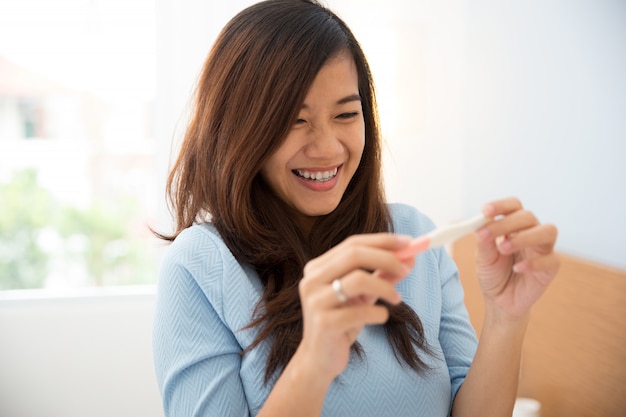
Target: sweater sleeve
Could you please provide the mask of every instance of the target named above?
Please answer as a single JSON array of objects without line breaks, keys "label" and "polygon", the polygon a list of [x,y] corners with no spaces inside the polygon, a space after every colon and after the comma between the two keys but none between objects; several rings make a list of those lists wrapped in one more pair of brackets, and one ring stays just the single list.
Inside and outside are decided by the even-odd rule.
[{"label": "sweater sleeve", "polygon": [[[220,313],[220,299],[212,300],[222,289],[213,289],[208,295],[198,282],[212,281],[205,274],[217,276],[224,274],[220,254],[195,253],[195,247],[207,247],[206,243],[180,235],[182,242],[175,242],[168,250],[161,267],[153,330],[153,349],[156,375],[161,393],[166,417],[198,417],[227,416],[248,417],[249,412],[239,372],[241,365],[241,348],[233,333],[225,323]],[[216,279],[217,287],[220,280]]]},{"label": "sweater sleeve", "polygon": [[470,320],[464,301],[464,292],[459,278],[457,266],[443,248],[437,249],[442,283],[442,305],[439,338],[450,374],[451,386],[451,400],[453,401],[461,385],[464,381],[475,354],[478,341]]}]

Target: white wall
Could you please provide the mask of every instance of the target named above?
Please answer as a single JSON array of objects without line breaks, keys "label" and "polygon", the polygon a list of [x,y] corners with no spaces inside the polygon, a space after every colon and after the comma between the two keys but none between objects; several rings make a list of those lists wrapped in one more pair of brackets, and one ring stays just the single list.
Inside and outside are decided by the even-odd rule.
[{"label": "white wall", "polygon": [[158,417],[163,415],[153,367],[151,341],[154,289],[111,288],[107,290],[88,290],[61,296],[27,292],[14,296],[9,291],[0,295],[0,417]]},{"label": "white wall", "polygon": [[530,0],[507,2],[492,0],[475,0],[468,3],[467,62],[467,96],[466,153],[462,182],[464,210],[468,214],[474,206],[495,196],[516,194],[544,220],[556,223],[560,231],[558,246],[559,250],[626,270],[626,2],[619,0]]}]

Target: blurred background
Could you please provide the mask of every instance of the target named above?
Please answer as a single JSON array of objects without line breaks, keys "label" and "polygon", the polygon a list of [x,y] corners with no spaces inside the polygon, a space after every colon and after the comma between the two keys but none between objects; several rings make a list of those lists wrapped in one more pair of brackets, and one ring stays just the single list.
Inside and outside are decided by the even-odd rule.
[{"label": "blurred background", "polygon": [[[544,220],[560,226],[559,250],[626,269],[626,141],[626,19],[626,4],[622,1],[529,1],[521,2],[469,1],[433,2],[407,1],[377,2],[336,0],[326,2],[352,25],[370,59],[377,85],[386,144],[385,170],[389,199],[413,204],[442,224],[476,212],[490,199],[516,194]],[[148,226],[169,230],[171,223],[163,200],[163,181],[184,125],[187,104],[202,61],[223,23],[251,1],[203,2],[143,1],[2,1],[0,12],[0,174],[0,289],[49,288],[153,283],[159,246],[149,233]]]},{"label": "blurred background", "polygon": [[[204,58],[218,32],[235,13],[255,1],[142,0],[0,0],[0,335],[0,361],[5,376],[0,379],[0,415],[22,416],[57,415],[78,415],[97,402],[101,411],[89,410],[89,415],[160,415],[160,406],[151,369],[149,324],[159,259],[164,245],[151,235],[149,226],[166,233],[172,226],[164,198],[165,177],[184,129],[190,96]],[[431,1],[421,0],[325,0],[351,26],[370,60],[377,88],[385,146],[385,178],[389,200],[412,204],[441,224],[475,214],[490,199],[516,195],[544,221],[556,223],[560,232],[557,248],[559,252],[626,271],[626,8],[624,0]],[[83,335],[83,339],[42,349],[53,335]],[[89,391],[68,403],[60,390],[68,386]],[[39,391],[48,393],[38,405],[25,400]],[[66,373],[78,361],[90,370]],[[53,375],[70,375],[55,387]],[[24,368],[18,358],[27,356],[30,367]]]},{"label": "blurred background", "polygon": [[154,115],[156,91],[155,1],[20,1],[2,0],[0,7],[0,290],[37,288],[62,289],[74,287],[153,283],[155,267],[154,243],[147,228],[154,218],[158,195],[162,195],[156,182]]}]

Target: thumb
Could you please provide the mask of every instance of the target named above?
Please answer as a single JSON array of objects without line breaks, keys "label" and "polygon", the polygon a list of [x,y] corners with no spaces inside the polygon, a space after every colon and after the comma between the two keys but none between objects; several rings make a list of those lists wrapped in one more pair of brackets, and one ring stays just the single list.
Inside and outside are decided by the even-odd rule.
[{"label": "thumb", "polygon": [[[476,262],[478,267],[491,265],[497,261],[500,255],[497,244],[497,240],[495,236],[494,237],[490,227],[492,223],[491,221],[484,226],[476,231],[477,243],[477,249]],[[493,220],[493,209],[490,205],[486,205],[482,211],[484,216]]]}]

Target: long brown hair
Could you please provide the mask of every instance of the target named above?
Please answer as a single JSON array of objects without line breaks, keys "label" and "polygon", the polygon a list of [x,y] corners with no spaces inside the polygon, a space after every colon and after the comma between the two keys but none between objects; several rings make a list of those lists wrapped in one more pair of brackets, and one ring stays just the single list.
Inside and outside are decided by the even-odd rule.
[{"label": "long brown hair", "polygon": [[[352,234],[392,231],[392,221],[385,201],[381,176],[381,142],[372,77],[363,51],[347,26],[340,18],[314,0],[268,0],[253,5],[239,13],[223,29],[206,59],[197,87],[195,106],[178,158],[169,176],[167,187],[169,200],[176,216],[176,229],[173,235],[160,237],[171,241],[184,229],[195,223],[211,221],[236,259],[255,268],[265,289],[249,327],[259,327],[259,334],[243,354],[267,339],[271,344],[265,375],[266,382],[290,360],[302,338],[302,317],[298,286],[306,262],[330,249]],[[365,147],[360,164],[339,205],[332,213],[318,218],[306,236],[296,224],[290,208],[278,198],[259,174],[262,165],[282,143],[296,119],[309,87],[319,70],[330,57],[347,50],[355,61],[365,123]],[[409,306],[402,304],[390,308],[390,317],[385,326],[387,337],[398,360],[419,372],[428,369],[416,351],[430,352],[420,320]],[[353,348],[358,355],[363,352],[357,342]]]}]

